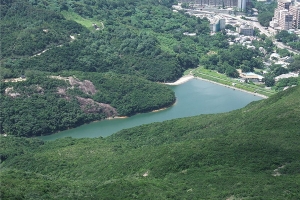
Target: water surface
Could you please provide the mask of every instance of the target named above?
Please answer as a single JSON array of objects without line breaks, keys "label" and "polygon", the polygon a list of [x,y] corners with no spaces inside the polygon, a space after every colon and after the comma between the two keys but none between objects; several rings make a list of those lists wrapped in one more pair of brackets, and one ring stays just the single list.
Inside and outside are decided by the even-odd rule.
[{"label": "water surface", "polygon": [[262,99],[263,98],[248,93],[233,89],[209,82],[197,79],[193,79],[178,86],[169,86],[175,93],[177,99],[175,104],[169,108],[158,112],[154,112],[138,114],[128,118],[122,119],[103,120],[103,121],[86,124],[79,127],[47,136],[39,137],[44,140],[54,140],[63,137],[69,137],[80,138],[87,137],[91,138],[100,136],[105,137],[123,129],[154,122],[159,122],[172,119],[193,116],[203,114],[219,113],[226,112],[244,107],[250,102]]}]

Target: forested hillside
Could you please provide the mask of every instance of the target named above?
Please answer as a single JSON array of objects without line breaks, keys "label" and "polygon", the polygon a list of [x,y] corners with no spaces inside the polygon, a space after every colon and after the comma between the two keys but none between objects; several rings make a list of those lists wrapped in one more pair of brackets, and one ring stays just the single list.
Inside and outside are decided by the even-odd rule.
[{"label": "forested hillside", "polygon": [[[145,112],[171,105],[175,100],[173,92],[164,86],[145,81],[162,82],[176,81],[186,69],[198,67],[201,57],[206,55],[210,51],[228,47],[227,37],[221,33],[213,36],[209,36],[208,20],[194,17],[179,12],[173,12],[171,8],[173,1],[144,0],[140,1],[115,1],[111,0],[103,1],[86,1],[82,0],[74,1],[1,0],[1,56],[0,60],[1,98],[3,111],[0,128],[2,133],[23,136],[32,136],[51,133],[73,127],[110,116],[102,108],[98,112],[88,113],[83,111],[81,98],[90,98],[98,104],[106,104],[116,109],[116,115],[125,115],[129,116],[141,112]],[[77,89],[68,91],[70,98],[63,97],[58,91],[71,86],[63,81],[50,79],[45,77],[58,76],[71,77],[76,76],[81,81],[91,81],[100,92],[89,96]],[[194,37],[184,35],[185,32],[197,33]],[[20,82],[15,82],[13,78],[23,77]]]},{"label": "forested hillside", "polygon": [[[237,67],[249,72],[261,66],[263,54],[257,50],[250,50],[238,45],[229,47],[228,38],[223,32],[213,35],[209,34],[208,20],[187,15],[182,12],[173,12],[171,7],[175,0],[75,0],[0,0],[0,38],[1,46],[0,69],[0,160],[0,199],[11,199],[171,199],[300,199],[300,106],[300,87],[294,87],[279,93],[266,100],[252,103],[244,108],[227,113],[199,116],[146,125],[124,130],[106,138],[81,139],[65,138],[49,142],[27,137],[49,134],[105,118],[125,115],[129,116],[169,106],[175,102],[175,96],[171,89],[159,82],[169,82],[178,79],[186,69],[196,67],[200,64],[206,68],[235,77]],[[265,38],[252,45],[265,48],[266,52],[273,52],[272,40]],[[278,82],[278,88],[294,85],[295,79],[290,79],[285,82]],[[182,33],[197,33],[193,37]],[[297,67],[296,61],[291,67]]]},{"label": "forested hillside", "polygon": [[11,1],[12,3],[8,3],[9,1],[1,1],[1,59],[6,58],[17,58],[21,56],[32,56],[48,48],[54,47],[68,42],[71,40],[70,36],[84,31],[85,28],[73,21],[65,20],[62,14],[43,9],[36,8],[23,1]]},{"label": "forested hillside", "polygon": [[99,120],[110,117],[123,116],[129,116],[139,112],[146,112],[172,105],[175,101],[175,97],[174,92],[164,85],[154,83],[138,77],[127,75],[120,75],[113,73],[85,73],[73,71],[63,72],[58,76],[53,76],[49,73],[36,72],[32,71],[28,76],[25,81],[13,82],[5,82],[1,84],[1,113],[0,124],[1,132],[11,135],[20,136],[38,136],[53,133],[57,131],[75,127],[92,121]]},{"label": "forested hillside", "polygon": [[299,104],[300,87],[294,87],[273,96],[266,100],[252,103],[242,109],[222,114],[205,115],[151,124],[125,130],[106,138],[87,139],[78,139],[66,138],[48,142],[42,142],[36,139],[18,138],[10,136],[1,138],[0,142],[1,168],[0,172],[1,184],[1,198],[7,199],[158,199],[299,199],[300,171],[300,126],[299,122],[300,110]]},{"label": "forested hillside", "polygon": [[[163,5],[169,3],[154,1],[106,1],[76,2],[70,1],[60,2],[50,1],[43,3],[36,1],[25,1],[13,0],[1,2],[2,16],[5,20],[1,22],[2,30],[5,37],[1,38],[4,45],[2,45],[3,55],[6,59],[2,59],[2,66],[6,69],[12,70],[12,75],[19,75],[28,69],[32,69],[51,72],[56,72],[64,70],[76,70],[92,72],[105,72],[109,71],[137,75],[153,81],[172,81],[180,77],[185,69],[189,67],[197,67],[199,54],[205,52],[204,48],[210,46],[209,44],[199,47],[193,44],[195,39],[200,44],[199,38],[205,44],[205,38],[200,37],[200,35],[207,35],[209,31],[207,21],[173,12]],[[198,32],[199,37],[193,38],[183,37],[182,32]],[[19,56],[31,56],[39,52],[43,52],[40,56],[30,57],[22,57],[18,59],[10,59]],[[174,44],[178,44],[180,49],[174,52],[173,48]],[[63,13],[69,20],[63,19]],[[173,40],[168,47],[169,40]],[[94,27],[91,22],[95,22]]]}]

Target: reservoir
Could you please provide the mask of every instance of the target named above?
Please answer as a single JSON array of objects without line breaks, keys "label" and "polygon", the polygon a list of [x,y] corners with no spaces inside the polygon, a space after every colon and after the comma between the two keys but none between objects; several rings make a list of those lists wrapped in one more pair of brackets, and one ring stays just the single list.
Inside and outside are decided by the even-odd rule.
[{"label": "reservoir", "polygon": [[105,120],[83,125],[77,128],[71,129],[47,136],[38,137],[44,140],[53,140],[64,137],[82,138],[86,137],[91,138],[100,136],[105,137],[110,135],[123,129],[134,127],[139,125],[152,123],[155,122],[161,122],[167,120],[204,114],[221,113],[241,108],[253,101],[261,100],[263,98],[249,93],[244,92],[209,82],[197,79],[193,79],[180,85],[174,86],[168,86],[175,92],[176,98],[176,103],[172,106],[164,110],[154,112],[138,114],[128,118]]}]

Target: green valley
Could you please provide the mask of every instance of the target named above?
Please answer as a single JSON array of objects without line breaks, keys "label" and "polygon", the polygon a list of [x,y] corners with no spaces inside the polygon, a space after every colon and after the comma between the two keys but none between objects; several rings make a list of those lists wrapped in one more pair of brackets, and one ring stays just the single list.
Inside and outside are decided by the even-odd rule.
[{"label": "green valley", "polygon": [[43,142],[35,139],[19,138],[9,136],[1,138],[1,196],[5,199],[29,199],[33,198],[60,199],[229,199],[299,199],[300,133],[299,118],[300,110],[299,103],[300,87],[295,87],[279,93],[268,99],[253,103],[242,109],[222,114],[205,115],[151,124],[125,130],[106,138],[84,139],[65,138],[49,142]]},{"label": "green valley", "polygon": [[[0,0],[0,186],[0,199],[108,199],[226,199],[230,200],[239,199],[300,199],[300,83],[300,79],[294,72],[299,72],[300,56],[283,49],[278,49],[271,39],[255,30],[253,38],[246,38],[243,45],[229,29],[234,30],[233,25],[227,30],[214,33],[210,30],[210,20],[206,17],[198,17],[188,14],[183,9],[173,10],[172,6],[179,3],[174,0],[18,0]],[[74,139],[70,137],[44,142],[34,137],[52,134],[103,119],[134,115],[169,107],[177,101],[172,89],[164,84],[176,81],[185,74],[190,74],[217,82],[236,87],[230,90],[241,89],[266,95],[267,99],[250,103],[246,107],[226,113],[200,115],[144,125],[122,130],[107,137]],[[282,31],[276,36],[281,40],[295,46],[294,36]],[[271,15],[265,16],[259,12],[258,20],[266,23]],[[255,73],[262,79],[254,80],[246,77]],[[222,101],[215,94],[214,99],[222,106]],[[261,10],[276,6],[272,3]],[[278,77],[288,74],[289,78]],[[264,4],[255,2],[256,6]]]}]

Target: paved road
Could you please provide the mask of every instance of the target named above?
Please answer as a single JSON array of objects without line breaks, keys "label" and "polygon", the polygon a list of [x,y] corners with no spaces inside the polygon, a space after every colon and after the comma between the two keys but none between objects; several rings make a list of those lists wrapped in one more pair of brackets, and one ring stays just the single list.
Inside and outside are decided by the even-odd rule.
[{"label": "paved road", "polygon": [[265,29],[265,27],[261,26],[259,22],[246,20],[242,19],[241,20],[241,16],[234,16],[226,14],[220,14],[223,16],[228,18],[232,18],[237,20],[242,23],[246,23],[253,26],[254,27],[259,29],[261,33],[265,34],[266,36],[270,37],[271,35],[268,30]]},{"label": "paved road", "polygon": [[[270,32],[258,22],[254,21],[244,20],[240,18],[242,16],[234,16],[226,14],[220,14],[223,16],[228,18],[232,18],[237,20],[242,23],[246,23],[253,26],[254,27],[259,29],[261,33],[265,34],[267,37],[271,37],[272,36]],[[281,42],[279,42],[274,39],[273,38],[273,42],[278,48],[282,49],[286,49],[290,52],[291,52],[295,54],[300,54],[300,52],[291,48],[290,47],[286,45]]]},{"label": "paved road", "polygon": [[[270,37],[273,35],[266,29],[267,28],[263,26],[257,21],[253,21],[241,19],[241,16],[235,16],[223,13],[219,13],[218,15],[228,18],[236,19],[238,21],[242,23],[246,23],[258,29],[259,29],[260,32],[264,34],[268,37]],[[279,48],[283,49],[287,49],[288,51],[293,53],[296,54],[300,54],[300,51],[295,50],[284,44],[280,42],[278,42],[274,39],[273,38],[273,43]],[[191,15],[195,15],[197,12],[197,10],[189,9],[185,9],[185,10],[190,12]],[[208,13],[214,14],[213,13],[213,12],[206,12]],[[200,11],[200,12],[204,12],[206,11]]]}]

